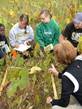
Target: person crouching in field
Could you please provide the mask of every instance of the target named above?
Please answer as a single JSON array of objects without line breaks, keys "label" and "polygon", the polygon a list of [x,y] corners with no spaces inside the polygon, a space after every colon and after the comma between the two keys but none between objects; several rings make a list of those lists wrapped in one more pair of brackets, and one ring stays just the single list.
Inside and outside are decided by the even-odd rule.
[{"label": "person crouching in field", "polygon": [[37,43],[40,45],[41,50],[46,52],[49,51],[53,50],[53,48],[58,42],[59,44],[59,37],[61,33],[60,30],[60,28],[57,22],[53,19],[52,20],[52,16],[49,10],[45,9],[42,9],[39,15],[40,21],[39,25],[38,23],[35,30],[36,32],[35,31],[36,34],[35,35]]},{"label": "person crouching in field", "polygon": [[47,99],[47,103],[51,103],[53,107],[54,106],[56,105],[63,107],[67,107],[69,103],[70,97],[70,95],[72,95],[77,99],[81,106],[82,104],[82,54],[81,54],[77,56],[77,54],[76,50],[72,44],[69,41],[65,40],[67,41],[63,41],[55,46],[54,51],[56,56],[58,60],[58,62],[60,62],[62,64],[66,64],[68,65],[64,70],[62,73],[59,73],[56,69],[54,65],[52,65],[52,67],[48,70],[55,76],[56,76],[62,80],[62,87],[61,98],[58,100],[53,99],[49,96]]},{"label": "person crouching in field", "polygon": [[9,51],[7,39],[5,35],[5,27],[1,22],[0,25],[0,59],[4,57],[7,52]]},{"label": "person crouching in field", "polygon": [[20,44],[28,43],[26,44],[30,43],[34,43],[31,41],[34,41],[34,33],[32,28],[29,24],[29,16],[25,14],[22,14],[19,18],[19,22],[14,25],[11,29],[9,33],[9,39],[11,47],[13,47],[14,49],[14,47],[18,48]]},{"label": "person crouching in field", "polygon": [[25,56],[28,57],[28,51],[31,51],[34,47],[34,43],[35,45],[34,40],[34,33],[32,28],[29,23],[29,16],[25,14],[22,14],[19,18],[19,22],[14,25],[11,29],[9,33],[9,40],[11,47],[15,49],[17,51],[21,53]]},{"label": "person crouching in field", "polygon": [[71,23],[70,21],[69,25],[68,23],[64,29],[63,28],[62,34],[59,38],[59,42],[63,41],[61,40],[66,40],[66,39],[70,41],[73,45],[75,47],[77,47],[78,43],[80,37],[82,37],[82,12],[78,12],[78,14],[77,12],[73,19]]}]

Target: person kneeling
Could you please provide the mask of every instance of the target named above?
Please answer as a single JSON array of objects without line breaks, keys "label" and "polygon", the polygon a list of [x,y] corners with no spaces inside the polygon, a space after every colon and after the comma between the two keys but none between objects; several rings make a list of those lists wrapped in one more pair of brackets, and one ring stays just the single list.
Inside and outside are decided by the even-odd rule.
[{"label": "person kneeling", "polygon": [[51,103],[53,107],[54,106],[58,106],[56,105],[63,107],[67,107],[69,103],[70,95],[72,95],[77,99],[81,106],[82,104],[82,54],[81,54],[77,56],[77,52],[73,45],[68,41],[62,41],[62,42],[56,45],[54,49],[54,51],[58,61],[59,62],[62,64],[66,64],[67,66],[62,73],[59,73],[56,69],[54,65],[52,65],[52,66],[49,70],[54,76],[58,77],[63,81],[61,82],[62,84],[61,98],[59,100],[53,99],[49,96],[47,99],[47,103]]}]

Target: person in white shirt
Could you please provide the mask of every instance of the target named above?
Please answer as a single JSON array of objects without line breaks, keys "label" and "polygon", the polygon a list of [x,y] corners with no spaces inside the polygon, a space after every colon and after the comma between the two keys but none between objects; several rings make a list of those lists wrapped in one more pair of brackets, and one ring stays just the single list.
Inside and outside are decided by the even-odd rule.
[{"label": "person in white shirt", "polygon": [[10,44],[12,48],[18,48],[20,44],[26,44],[24,43],[28,44],[31,43],[29,44],[33,44],[34,40],[34,33],[32,28],[29,24],[29,19],[28,15],[22,14],[19,18],[19,22],[14,25],[11,29],[9,33],[9,38]]}]

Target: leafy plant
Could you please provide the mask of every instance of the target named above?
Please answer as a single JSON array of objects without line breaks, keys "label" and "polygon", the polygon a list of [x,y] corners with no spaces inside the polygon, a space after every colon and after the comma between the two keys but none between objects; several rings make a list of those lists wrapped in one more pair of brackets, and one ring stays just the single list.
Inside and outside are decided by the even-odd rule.
[{"label": "leafy plant", "polygon": [[12,71],[12,69],[9,70],[8,81],[10,81],[11,82],[7,90],[7,93],[8,97],[14,96],[14,95],[18,89],[21,90],[25,88],[28,84],[29,81],[27,69],[25,68],[15,70],[15,67]]}]

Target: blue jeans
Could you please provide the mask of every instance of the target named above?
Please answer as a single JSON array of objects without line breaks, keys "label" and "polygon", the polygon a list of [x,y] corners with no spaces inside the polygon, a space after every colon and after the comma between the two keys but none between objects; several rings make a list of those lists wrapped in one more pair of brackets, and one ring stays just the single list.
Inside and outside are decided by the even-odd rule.
[{"label": "blue jeans", "polygon": [[0,59],[4,57],[5,53],[5,48],[1,48],[0,51]]}]

